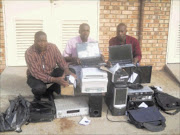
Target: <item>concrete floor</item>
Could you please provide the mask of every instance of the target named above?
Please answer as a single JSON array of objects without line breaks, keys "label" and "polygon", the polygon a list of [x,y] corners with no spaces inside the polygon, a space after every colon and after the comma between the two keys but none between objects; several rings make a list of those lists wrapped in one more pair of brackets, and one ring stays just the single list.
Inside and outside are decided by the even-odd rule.
[{"label": "concrete floor", "polygon": [[[164,131],[158,132],[150,132],[146,130],[142,129],[138,129],[134,126],[128,123],[124,122],[111,122],[106,119],[107,106],[103,103],[102,117],[98,118],[94,118],[87,116],[91,121],[90,125],[84,126],[78,124],[82,118],[80,116],[76,117],[72,117],[60,119],[56,119],[51,122],[37,123],[31,123],[28,125],[23,125],[22,128],[23,131],[21,133],[11,132],[0,133],[0,135],[4,135],[9,134],[13,135],[17,134],[28,135],[36,134],[40,135],[63,134],[114,134],[153,134],[168,134],[175,135],[180,134],[180,113],[176,114],[175,116],[171,116],[166,114],[162,112],[163,116],[165,116],[166,120],[166,127]],[[4,112],[9,105],[9,99],[12,99],[16,97],[20,94],[29,100],[32,100],[33,96],[30,89],[26,83],[26,67],[7,67],[4,71],[0,76],[0,113]],[[162,87],[163,91],[168,93],[179,98],[180,98],[180,84],[165,71],[154,71],[152,74],[151,83],[146,85],[150,86],[153,85]],[[108,114],[109,119],[114,120],[126,121],[128,117],[124,116],[112,116]]]},{"label": "concrete floor", "polygon": [[169,72],[171,76],[172,74],[172,78],[173,76],[177,81],[178,82],[180,83],[180,63],[171,63],[173,64],[168,64],[165,66],[165,70]]}]

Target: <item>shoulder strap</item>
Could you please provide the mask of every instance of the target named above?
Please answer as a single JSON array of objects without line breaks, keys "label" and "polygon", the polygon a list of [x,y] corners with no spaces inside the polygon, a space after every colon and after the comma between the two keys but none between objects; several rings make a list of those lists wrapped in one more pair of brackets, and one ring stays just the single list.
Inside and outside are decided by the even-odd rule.
[{"label": "shoulder strap", "polygon": [[178,114],[176,113],[180,112],[180,108],[177,109],[173,112],[172,113],[165,111],[163,111],[167,114],[172,115]]},{"label": "shoulder strap", "polygon": [[165,122],[162,122],[161,120],[161,124],[157,126],[149,123],[143,123],[143,126],[150,131],[154,132],[158,132],[164,130],[164,129],[166,126]]}]

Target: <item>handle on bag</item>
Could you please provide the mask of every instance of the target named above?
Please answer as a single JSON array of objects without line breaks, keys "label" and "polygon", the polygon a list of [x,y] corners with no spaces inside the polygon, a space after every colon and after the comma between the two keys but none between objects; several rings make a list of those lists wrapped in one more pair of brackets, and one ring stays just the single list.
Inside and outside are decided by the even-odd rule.
[{"label": "handle on bag", "polygon": [[164,130],[164,129],[166,126],[165,122],[162,122],[161,120],[161,124],[156,126],[157,125],[153,125],[149,123],[143,123],[143,126],[147,129],[153,132],[158,132]]},{"label": "handle on bag", "polygon": [[176,113],[180,112],[180,109],[179,108],[177,109],[173,112],[172,113],[165,111],[163,111],[167,114],[172,115],[178,114]]}]

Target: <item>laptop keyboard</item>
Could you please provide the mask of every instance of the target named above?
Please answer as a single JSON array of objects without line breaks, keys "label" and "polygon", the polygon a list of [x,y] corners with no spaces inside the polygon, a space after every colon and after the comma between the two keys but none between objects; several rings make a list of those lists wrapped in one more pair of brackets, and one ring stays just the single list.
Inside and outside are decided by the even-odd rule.
[{"label": "laptop keyboard", "polygon": [[[82,60],[81,61],[81,65],[86,66],[97,66],[101,64],[102,63],[104,62],[102,60],[101,57],[97,57],[99,58],[88,59],[84,60],[86,59]],[[105,64],[106,63],[104,63],[104,64]]]},{"label": "laptop keyboard", "polygon": [[119,63],[120,65],[123,64],[121,65],[125,64],[129,64],[133,62],[130,60],[114,60],[110,63],[114,64]]},{"label": "laptop keyboard", "polygon": [[136,65],[132,64],[132,61],[130,60],[112,60],[114,61],[110,63],[113,65],[114,65],[118,63],[120,63],[118,64],[122,67],[132,67]]}]

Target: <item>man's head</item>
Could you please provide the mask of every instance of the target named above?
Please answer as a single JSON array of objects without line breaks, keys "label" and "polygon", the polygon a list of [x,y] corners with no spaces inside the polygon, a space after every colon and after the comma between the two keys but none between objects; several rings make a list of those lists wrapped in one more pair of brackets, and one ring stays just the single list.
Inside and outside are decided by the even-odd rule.
[{"label": "man's head", "polygon": [[34,38],[34,42],[36,49],[40,52],[42,52],[46,50],[47,48],[47,37],[46,33],[42,32],[43,31],[39,31],[35,33]]},{"label": "man's head", "polygon": [[90,26],[86,23],[84,23],[80,25],[79,28],[79,32],[81,39],[83,42],[87,42],[89,36],[90,30]]},{"label": "man's head", "polygon": [[124,41],[126,38],[127,27],[124,23],[120,23],[117,27],[117,36],[120,40]]}]

